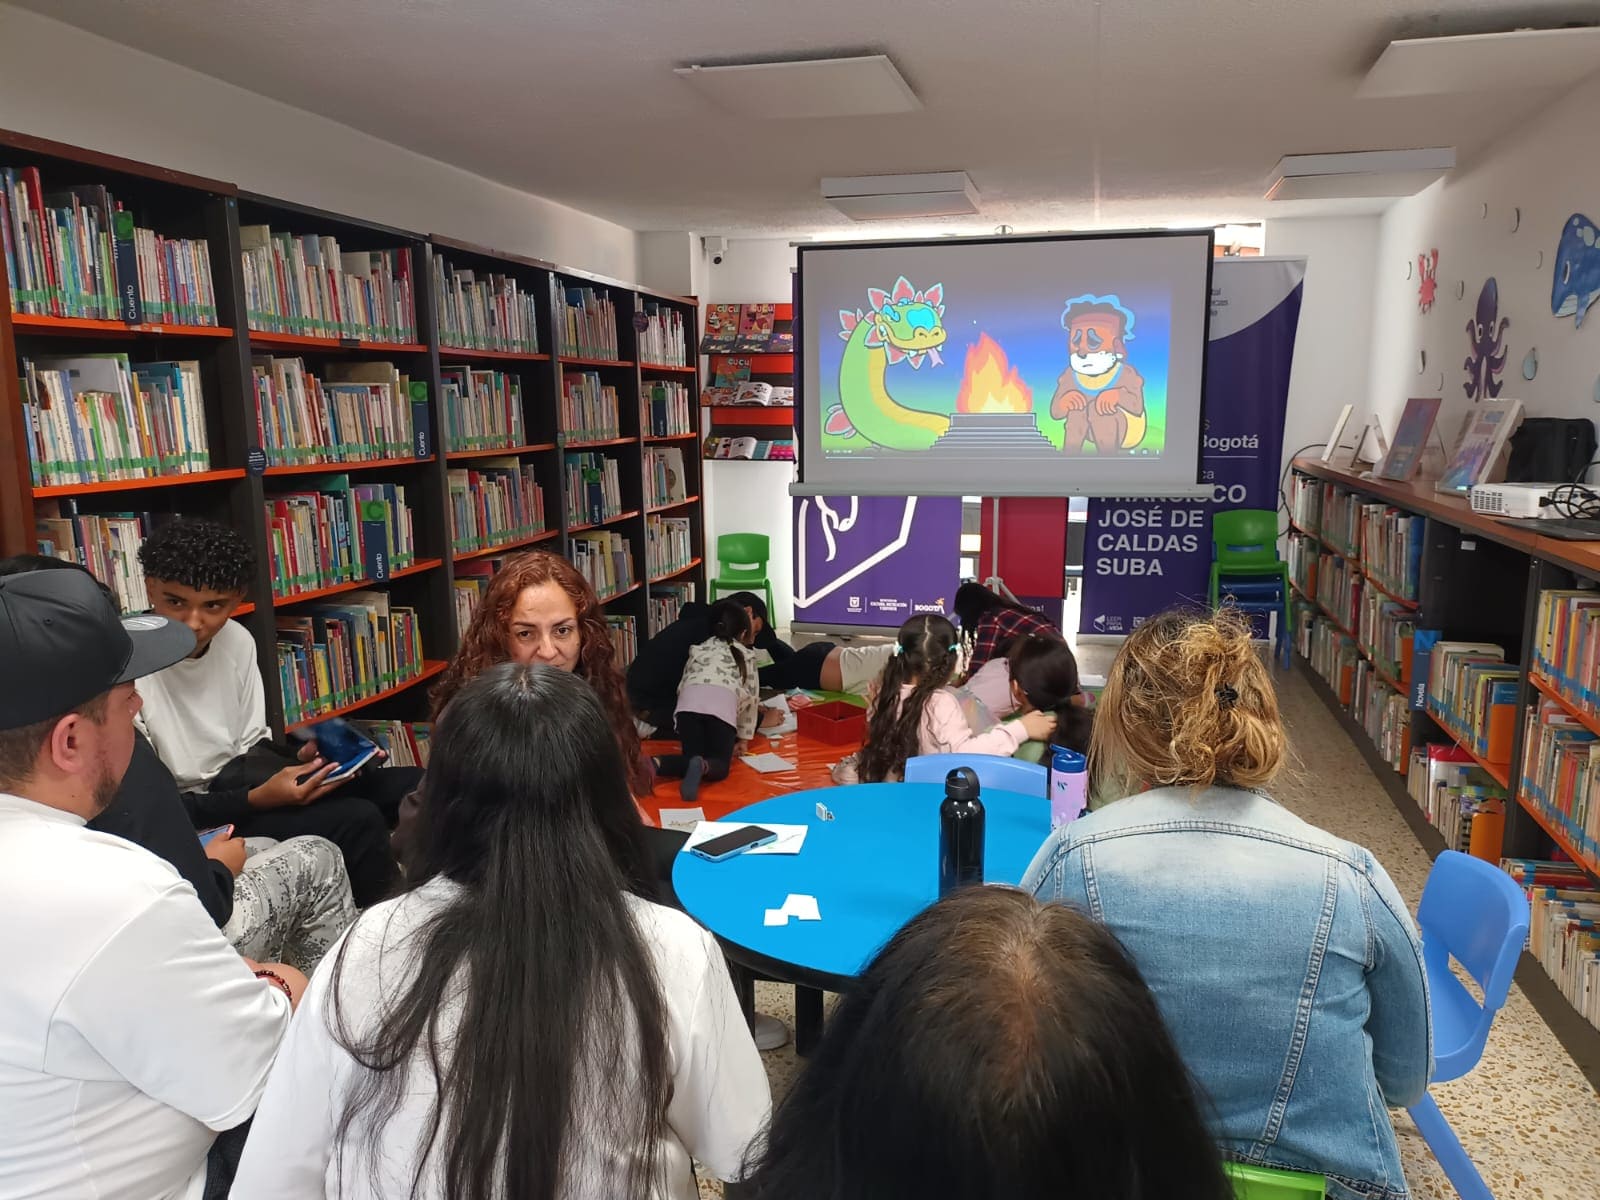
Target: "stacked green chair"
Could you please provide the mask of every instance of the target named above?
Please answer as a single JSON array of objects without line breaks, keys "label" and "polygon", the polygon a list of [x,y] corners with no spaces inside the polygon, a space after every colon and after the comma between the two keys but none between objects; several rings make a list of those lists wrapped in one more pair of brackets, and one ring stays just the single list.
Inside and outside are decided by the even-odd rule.
[{"label": "stacked green chair", "polygon": [[718,562],[717,574],[710,582],[710,601],[715,602],[721,592],[763,591],[770,620],[774,612],[773,594],[768,576],[768,561],[770,553],[770,540],[767,535],[752,533],[731,533],[718,536],[716,545]]},{"label": "stacked green chair", "polygon": [[1213,520],[1213,557],[1209,579],[1209,604],[1214,611],[1226,597],[1241,612],[1278,615],[1278,640],[1281,665],[1288,670],[1293,642],[1291,588],[1288,564],[1279,557],[1277,549],[1278,527],[1276,511],[1241,509],[1215,513]]}]

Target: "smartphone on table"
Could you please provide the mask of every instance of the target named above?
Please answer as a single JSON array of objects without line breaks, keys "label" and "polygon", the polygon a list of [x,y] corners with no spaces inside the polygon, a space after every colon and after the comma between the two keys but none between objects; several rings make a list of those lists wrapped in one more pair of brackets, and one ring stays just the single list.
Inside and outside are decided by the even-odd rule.
[{"label": "smartphone on table", "polygon": [[756,847],[769,844],[777,840],[777,833],[759,826],[749,825],[718,836],[696,846],[689,848],[690,852],[708,861],[721,862]]},{"label": "smartphone on table", "polygon": [[303,741],[315,740],[320,757],[337,765],[324,782],[335,783],[346,781],[381,753],[381,748],[342,718],[331,718],[298,732]]}]

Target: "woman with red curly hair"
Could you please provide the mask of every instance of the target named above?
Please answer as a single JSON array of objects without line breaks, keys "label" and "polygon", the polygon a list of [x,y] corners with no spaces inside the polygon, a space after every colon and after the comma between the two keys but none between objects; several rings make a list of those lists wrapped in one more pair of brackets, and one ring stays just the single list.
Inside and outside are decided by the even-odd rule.
[{"label": "woman with red curly hair", "polygon": [[588,580],[566,559],[544,551],[531,551],[509,559],[492,580],[462,639],[459,651],[430,694],[434,720],[460,688],[490,666],[505,662],[538,663],[576,674],[593,688],[604,707],[635,797],[649,795],[655,779],[652,763],[643,753],[600,602]]}]

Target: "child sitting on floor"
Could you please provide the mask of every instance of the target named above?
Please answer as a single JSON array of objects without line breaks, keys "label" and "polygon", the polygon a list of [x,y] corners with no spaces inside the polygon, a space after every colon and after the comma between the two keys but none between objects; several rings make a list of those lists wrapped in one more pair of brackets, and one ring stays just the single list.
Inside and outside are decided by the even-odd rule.
[{"label": "child sitting on floor", "polygon": [[[942,616],[930,614],[911,618],[899,630],[895,651],[883,670],[877,695],[870,708],[864,744],[855,761],[855,773],[863,783],[900,780],[907,758],[918,755],[957,752],[1010,756],[1026,741],[1048,739],[1056,726],[1055,713],[1033,711],[1014,721],[1001,722],[984,733],[975,733],[959,699],[949,685],[959,663],[959,644],[954,626]],[[841,781],[848,780],[849,769],[841,763]]]},{"label": "child sitting on floor", "polygon": [[710,614],[711,637],[691,648],[679,685],[675,717],[683,753],[657,757],[655,763],[658,776],[681,779],[680,790],[684,802],[694,803],[702,780],[717,781],[727,777],[733,757],[744,753],[758,725],[759,698],[757,668],[750,648],[754,635],[750,614],[731,598],[713,605]]}]

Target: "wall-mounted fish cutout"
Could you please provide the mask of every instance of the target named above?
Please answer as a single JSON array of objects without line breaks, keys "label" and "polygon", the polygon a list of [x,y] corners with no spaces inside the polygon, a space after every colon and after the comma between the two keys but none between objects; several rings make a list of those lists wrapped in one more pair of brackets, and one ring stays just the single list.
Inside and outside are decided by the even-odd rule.
[{"label": "wall-mounted fish cutout", "polygon": [[1582,214],[1574,213],[1565,223],[1554,262],[1551,301],[1552,313],[1558,317],[1573,316],[1576,327],[1581,327],[1587,312],[1600,296],[1600,232],[1593,221]]}]

